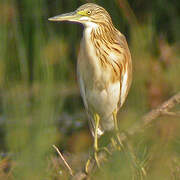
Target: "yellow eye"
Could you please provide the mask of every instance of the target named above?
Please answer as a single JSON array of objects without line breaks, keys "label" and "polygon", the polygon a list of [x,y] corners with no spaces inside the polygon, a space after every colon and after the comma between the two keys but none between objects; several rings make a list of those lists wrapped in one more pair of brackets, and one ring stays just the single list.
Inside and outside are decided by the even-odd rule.
[{"label": "yellow eye", "polygon": [[90,15],[91,13],[90,9],[88,12],[87,10],[87,14]]}]

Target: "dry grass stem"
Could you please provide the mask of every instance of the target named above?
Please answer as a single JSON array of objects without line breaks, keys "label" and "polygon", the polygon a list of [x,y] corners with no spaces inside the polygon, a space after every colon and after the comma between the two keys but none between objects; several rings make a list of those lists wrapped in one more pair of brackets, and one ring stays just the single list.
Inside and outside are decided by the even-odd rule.
[{"label": "dry grass stem", "polygon": [[57,152],[63,161],[65,165],[69,171],[70,175],[73,176],[73,170],[72,169],[67,162],[59,150],[54,144],[53,147]]}]

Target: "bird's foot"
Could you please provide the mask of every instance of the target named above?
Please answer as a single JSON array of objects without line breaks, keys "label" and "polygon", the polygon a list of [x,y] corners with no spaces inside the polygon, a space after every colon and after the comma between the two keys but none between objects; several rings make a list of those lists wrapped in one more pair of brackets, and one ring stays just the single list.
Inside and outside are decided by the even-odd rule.
[{"label": "bird's foot", "polygon": [[122,141],[121,141],[119,133],[117,132],[115,136],[115,138],[111,138],[111,142],[114,149],[120,151],[124,148]]},{"label": "bird's foot", "polygon": [[[88,159],[85,166],[85,173],[87,173],[88,175],[89,169],[89,168],[93,168],[89,166],[92,166],[91,162],[93,159],[99,169],[100,167],[100,161],[98,155],[99,153],[104,152],[108,155],[111,155],[111,152],[107,149],[109,148],[104,147],[99,149],[98,149],[93,152],[93,156],[92,156],[89,158]],[[105,156],[103,156],[103,161],[104,159],[105,161]],[[102,161],[102,158],[100,158],[101,159]]]},{"label": "bird's foot", "polygon": [[124,146],[121,140],[119,132],[116,133],[116,138],[118,142],[119,147],[120,145],[120,151],[123,147],[124,149]]},{"label": "bird's foot", "polygon": [[[100,164],[98,159],[98,155],[97,154],[99,153],[95,152],[94,151],[93,156],[90,156],[87,161],[85,165],[85,173],[88,174],[91,168],[92,169],[94,165],[95,162],[98,168],[100,168]],[[92,162],[93,159],[94,162]]]},{"label": "bird's foot", "polygon": [[89,157],[85,165],[85,173],[88,174],[89,173],[89,169],[90,163],[92,158],[90,157]]}]

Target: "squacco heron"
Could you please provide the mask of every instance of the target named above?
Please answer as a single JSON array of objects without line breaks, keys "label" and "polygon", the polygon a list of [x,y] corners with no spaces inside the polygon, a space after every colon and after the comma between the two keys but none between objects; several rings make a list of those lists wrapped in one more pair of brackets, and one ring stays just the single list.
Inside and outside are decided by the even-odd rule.
[{"label": "squacco heron", "polygon": [[49,18],[50,21],[67,21],[81,23],[84,27],[83,36],[81,42],[77,65],[77,77],[80,89],[80,92],[88,115],[90,128],[94,139],[95,160],[97,161],[98,143],[98,138],[106,131],[114,130],[118,133],[117,113],[124,103],[131,85],[132,75],[132,67],[131,56],[125,36],[114,27],[110,16],[104,8],[98,5],[92,3],[88,3],[81,6],[73,12],[64,14]]}]

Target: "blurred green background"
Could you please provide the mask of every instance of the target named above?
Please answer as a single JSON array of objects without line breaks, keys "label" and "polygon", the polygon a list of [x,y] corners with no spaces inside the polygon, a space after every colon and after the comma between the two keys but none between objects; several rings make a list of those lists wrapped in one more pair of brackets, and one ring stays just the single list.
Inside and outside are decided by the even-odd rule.
[{"label": "blurred green background", "polygon": [[[76,60],[83,28],[77,24],[48,22],[47,18],[63,13],[73,11],[79,6],[87,2],[83,0],[0,0],[0,7],[0,179],[38,179],[67,179],[68,173],[60,162],[52,145],[56,144],[62,152],[69,152],[65,153],[73,168],[78,169],[82,164],[81,160],[92,145],[92,138],[88,128],[87,119],[77,85],[76,78]],[[98,0],[88,2],[94,2],[104,7],[110,14],[116,27],[126,36],[131,50],[133,63],[133,83],[127,101],[119,113],[119,123],[122,132],[139,120],[141,116],[167,99],[180,90],[180,0],[154,0],[150,1],[142,0]],[[146,169],[146,179],[169,179],[180,179],[180,127],[179,118],[171,117],[161,117],[150,127],[130,138],[126,150],[113,155],[110,161],[104,165],[105,172],[96,172],[94,179],[140,179],[142,175],[141,166]]]}]

